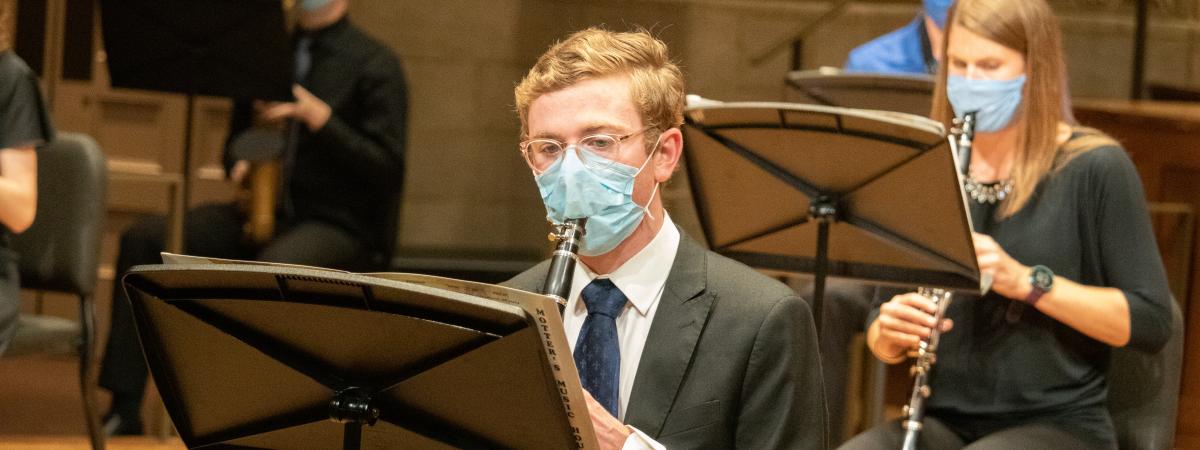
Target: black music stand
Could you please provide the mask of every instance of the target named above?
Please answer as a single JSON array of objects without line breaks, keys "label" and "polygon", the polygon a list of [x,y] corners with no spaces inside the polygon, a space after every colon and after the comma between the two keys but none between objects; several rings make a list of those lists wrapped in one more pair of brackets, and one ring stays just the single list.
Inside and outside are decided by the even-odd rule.
[{"label": "black music stand", "polygon": [[789,101],[830,106],[901,112],[921,116],[928,116],[931,107],[934,84],[933,78],[928,75],[910,75],[846,72],[835,69],[822,69],[820,70],[794,71],[787,74],[786,83],[789,87]]},{"label": "black music stand", "polygon": [[[182,248],[183,217],[189,204],[194,97],[200,95],[291,101],[293,79],[293,55],[284,22],[283,6],[279,0],[101,0],[102,32],[112,87],[181,93],[186,95],[186,109],[180,212],[172,217],[170,233]],[[178,254],[183,248],[170,249]]]},{"label": "black music stand", "polygon": [[813,314],[819,329],[826,276],[832,276],[885,284],[916,285],[979,292],[980,284],[968,213],[952,151],[940,124],[925,118],[898,113],[782,103],[710,103],[688,108],[685,114],[686,165],[700,221],[711,249],[754,267],[814,273],[815,283]]},{"label": "black music stand", "polygon": [[151,374],[184,443],[191,448],[586,448],[569,419],[587,420],[586,410],[568,413],[563,400],[573,386],[582,407],[581,387],[556,380],[555,374],[577,376],[552,365],[542,342],[542,321],[560,320],[551,300],[546,300],[550,316],[541,316],[514,305],[415,284],[320,269],[243,264],[137,265],[124,279]]}]

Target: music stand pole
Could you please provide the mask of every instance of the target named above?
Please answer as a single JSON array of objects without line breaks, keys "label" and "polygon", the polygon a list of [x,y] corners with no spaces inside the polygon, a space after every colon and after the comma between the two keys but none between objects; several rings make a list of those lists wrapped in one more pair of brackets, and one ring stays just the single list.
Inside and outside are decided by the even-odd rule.
[{"label": "music stand pole", "polygon": [[822,306],[828,268],[828,246],[830,222],[835,221],[837,210],[833,203],[823,196],[810,207],[810,216],[818,221],[817,245],[814,268],[814,296],[813,300],[814,322],[818,335],[822,328],[822,314],[818,313],[822,310]]},{"label": "music stand pole", "polygon": [[1139,100],[1143,98],[1144,72],[1148,21],[1149,11],[1148,0],[1136,0],[1136,11],[1133,50],[1133,67],[1131,79],[1130,98],[1133,100]]},{"label": "music stand pole", "polygon": [[381,414],[379,408],[371,406],[369,394],[360,389],[352,388],[337,393],[330,403],[330,419],[335,421],[344,423],[343,432],[343,450],[360,450],[362,441],[362,426],[367,425],[374,425],[377,421]]}]

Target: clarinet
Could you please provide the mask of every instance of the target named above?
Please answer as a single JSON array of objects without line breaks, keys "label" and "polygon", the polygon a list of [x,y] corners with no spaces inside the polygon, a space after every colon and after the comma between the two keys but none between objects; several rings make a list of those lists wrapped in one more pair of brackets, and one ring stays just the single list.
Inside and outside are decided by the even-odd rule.
[{"label": "clarinet", "polygon": [[952,300],[952,292],[942,289],[920,287],[917,293],[933,300],[937,306],[937,310],[934,316],[935,324],[927,340],[922,340],[915,351],[915,360],[910,372],[914,377],[914,384],[908,405],[903,406],[903,413],[907,418],[901,423],[905,433],[902,449],[907,450],[916,450],[919,433],[923,427],[923,422],[925,410],[925,401],[932,393],[929,383],[929,373],[936,361],[936,352],[940,336],[940,327],[945,312]]},{"label": "clarinet", "polygon": [[[929,338],[920,342],[914,354],[915,360],[910,372],[914,376],[913,387],[908,404],[902,408],[905,419],[902,424],[905,433],[902,450],[916,450],[918,437],[923,425],[925,410],[925,401],[932,393],[929,383],[930,372],[936,361],[936,352],[941,333],[940,328],[944,315],[952,300],[952,293],[944,289],[928,288],[920,287],[917,293],[933,300],[937,308],[934,315],[935,325],[931,331]],[[956,137],[950,140],[959,157],[959,170],[964,176],[968,174],[971,155],[975,120],[975,112],[969,112],[962,119],[956,118],[951,133]]]},{"label": "clarinet", "polygon": [[961,119],[957,118],[952,119],[955,126],[951,129],[951,133],[957,138],[950,141],[955,144],[955,149],[959,157],[959,171],[964,176],[968,175],[972,149],[972,144],[974,133],[976,112],[967,112]]},{"label": "clarinet", "polygon": [[584,224],[587,219],[569,219],[564,222],[552,224],[554,228],[548,236],[549,240],[557,242],[542,290],[543,294],[553,297],[559,306],[560,312],[564,309],[570,292],[579,243],[584,234]]}]

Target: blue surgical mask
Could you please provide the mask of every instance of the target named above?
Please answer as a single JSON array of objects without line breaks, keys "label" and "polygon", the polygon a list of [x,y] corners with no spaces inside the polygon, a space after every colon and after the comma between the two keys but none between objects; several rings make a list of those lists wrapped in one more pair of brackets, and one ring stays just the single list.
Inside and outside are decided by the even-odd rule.
[{"label": "blue surgical mask", "polygon": [[332,0],[299,0],[298,5],[301,10],[311,12],[319,9],[324,7],[329,4]]},{"label": "blue surgical mask", "polygon": [[[574,146],[568,147],[559,161],[535,178],[547,211],[547,218],[557,224],[572,218],[587,218],[585,233],[578,252],[585,256],[597,256],[610,252],[632,234],[645,215],[649,215],[648,206],[637,205],[632,198],[635,178],[644,169],[657,149],[657,141],[654,150],[640,168],[616,162],[604,168],[591,168],[581,161]],[[652,201],[658,187],[657,183],[649,199]]]},{"label": "blue surgical mask", "polygon": [[970,112],[976,112],[975,132],[991,132],[998,131],[1008,126],[1022,100],[1022,91],[1026,78],[1025,74],[1010,80],[996,80],[968,79],[960,76],[950,75],[947,79],[947,97],[953,108],[956,117],[961,117]]}]

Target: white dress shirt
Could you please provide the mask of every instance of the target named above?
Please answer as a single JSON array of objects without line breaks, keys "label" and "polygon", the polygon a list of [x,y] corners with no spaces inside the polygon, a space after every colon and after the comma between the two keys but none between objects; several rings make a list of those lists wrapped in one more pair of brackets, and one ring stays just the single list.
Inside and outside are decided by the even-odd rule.
[{"label": "white dress shirt", "polygon": [[[679,247],[680,233],[664,210],[663,224],[654,238],[640,251],[610,274],[597,275],[583,264],[576,264],[570,292],[563,319],[568,342],[573,352],[583,323],[587,316],[586,305],[579,300],[580,293],[594,278],[609,278],[626,297],[628,301],[616,320],[620,354],[618,419],[623,421],[644,346],[669,274]],[[663,448],[642,432],[635,429],[636,433],[650,448]],[[629,439],[624,448],[649,448],[636,444],[637,439]]]}]

